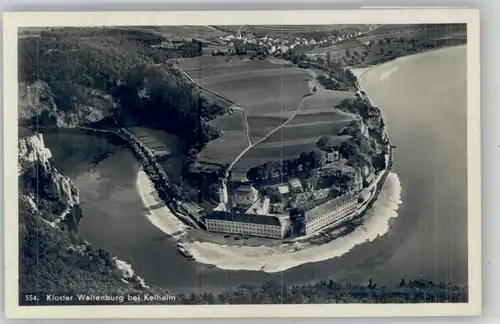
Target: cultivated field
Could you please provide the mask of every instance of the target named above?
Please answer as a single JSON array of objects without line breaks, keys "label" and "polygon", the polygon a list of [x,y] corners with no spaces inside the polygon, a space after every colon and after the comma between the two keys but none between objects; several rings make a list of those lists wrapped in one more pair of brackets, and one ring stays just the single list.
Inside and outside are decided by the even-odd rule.
[{"label": "cultivated field", "polygon": [[[326,135],[334,136],[356,117],[333,108],[346,98],[351,98],[355,95],[350,92],[332,91],[319,88],[314,94],[311,90],[315,75],[312,71],[298,68],[282,60],[254,60],[234,58],[228,62],[225,57],[213,56],[205,56],[192,59],[180,59],[176,61],[177,67],[183,70],[202,87],[221,95],[234,102],[245,110],[246,115],[240,112],[220,117],[210,123],[223,131],[221,138],[209,143],[198,156],[198,162],[213,164],[231,164],[251,143],[255,145],[244,153],[232,169],[233,177],[244,177],[249,168],[267,161],[280,161],[299,157],[302,152],[309,152],[315,149],[318,139]],[[286,122],[285,127],[275,130]],[[338,137],[339,143],[346,138]],[[249,138],[247,138],[247,124]]]},{"label": "cultivated field", "polygon": [[[243,177],[250,167],[270,161],[280,162],[299,157],[302,152],[309,152],[315,149],[317,141],[324,135],[334,136],[340,132],[345,126],[357,117],[333,108],[345,99],[354,97],[354,93],[335,91],[322,90],[311,96],[306,98],[300,111],[283,127],[249,150],[238,162],[233,168],[233,177]],[[293,116],[290,112],[278,112],[248,118],[251,130],[251,138],[261,138],[272,132],[276,123],[283,123],[289,118]],[[338,144],[348,138],[344,136],[336,136]],[[258,125],[260,127],[252,127],[252,124]]]},{"label": "cultivated field", "polygon": [[210,26],[192,26],[184,25],[182,26],[143,26],[139,27],[135,26],[125,28],[131,29],[142,30],[157,34],[165,37],[171,40],[189,40],[193,38],[206,39],[213,37],[217,37],[222,36],[227,34],[227,33],[216,29]]},{"label": "cultivated field", "polygon": [[352,51],[359,51],[363,50],[366,46],[362,43],[354,39],[347,39],[349,40],[342,41],[338,43],[327,46],[319,46],[311,50],[306,51],[309,54],[314,54],[318,55],[325,56],[330,52],[334,54],[331,55],[344,55],[346,50],[348,49]]},{"label": "cultivated field", "polygon": [[211,125],[223,131],[222,136],[215,140],[208,143],[204,149],[198,154],[198,161],[213,164],[223,165],[231,163],[239,153],[243,151],[249,145],[247,137],[244,115],[243,111],[237,111],[227,115],[221,116],[210,122]]},{"label": "cultivated field", "polygon": [[[230,61],[226,61],[225,57],[213,56],[205,56],[192,59],[177,60],[177,66],[184,71],[201,86],[225,97],[243,107],[248,115],[248,122],[251,129],[266,127],[276,127],[283,123],[282,118],[269,119],[263,125],[253,119],[269,113],[282,112],[293,112],[297,110],[306,96],[311,90],[308,82],[312,79],[311,74],[306,70],[295,67],[286,62],[279,60],[272,62],[265,60],[254,60],[234,58]],[[252,142],[260,139],[252,135]]]},{"label": "cultivated field", "polygon": [[270,37],[280,37],[293,35],[302,33],[321,32],[329,32],[335,30],[342,30],[346,31],[353,30],[359,30],[363,31],[368,30],[368,25],[338,24],[336,25],[264,25],[248,26],[243,29],[244,32],[255,33],[262,33]]}]

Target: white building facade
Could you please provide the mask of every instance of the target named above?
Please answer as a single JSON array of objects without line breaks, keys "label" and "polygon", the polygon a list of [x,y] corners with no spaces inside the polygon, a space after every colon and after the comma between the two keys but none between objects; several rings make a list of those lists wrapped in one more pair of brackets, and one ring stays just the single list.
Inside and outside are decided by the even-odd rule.
[{"label": "white building facade", "polygon": [[304,223],[305,235],[313,233],[322,228],[333,225],[336,223],[340,223],[346,216],[356,211],[358,203],[357,204],[358,195],[349,194],[334,199],[305,212],[304,217]]},{"label": "white building facade", "polygon": [[253,236],[263,237],[277,239],[283,238],[285,233],[285,226],[282,225],[280,220],[277,216],[264,215],[242,214],[231,212],[220,212],[214,211],[205,218],[205,223],[208,231],[215,232]]}]

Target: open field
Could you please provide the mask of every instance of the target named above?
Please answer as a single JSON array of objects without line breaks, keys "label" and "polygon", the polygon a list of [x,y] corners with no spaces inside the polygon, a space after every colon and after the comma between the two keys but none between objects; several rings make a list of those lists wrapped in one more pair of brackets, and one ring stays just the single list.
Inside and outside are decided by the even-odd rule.
[{"label": "open field", "polygon": [[332,56],[340,56],[344,55],[346,50],[348,49],[352,51],[360,51],[364,50],[366,46],[355,39],[350,39],[345,41],[330,45],[321,47],[319,46],[307,51],[307,54],[314,54],[322,56],[326,56],[330,51]]},{"label": "open field", "polygon": [[[281,146],[283,141],[291,141],[302,140],[308,138],[313,138],[317,140],[322,136],[327,135],[331,135],[333,136],[340,132],[345,125],[353,119],[332,120],[326,121],[322,120],[320,115],[317,119],[312,118],[308,118],[309,121],[303,122],[300,119],[298,115],[287,125],[271,135],[264,141],[261,143],[267,143],[274,142]],[[262,128],[260,129],[252,130],[252,137],[256,133],[265,136],[265,134],[269,133],[269,129]]]},{"label": "open field", "polygon": [[381,25],[377,28],[367,32],[364,34],[364,38],[373,37],[380,37],[393,36],[405,34],[420,33],[434,33],[432,32],[446,33],[448,34],[456,32],[465,32],[465,24],[398,24],[384,24],[386,25]]},{"label": "open field", "polygon": [[[236,164],[233,169],[233,175],[236,177],[241,177],[245,175],[249,168],[270,161],[282,162],[284,160],[298,158],[302,152],[309,152],[317,148],[316,143],[321,137],[326,135],[333,136],[337,134],[349,123],[355,118],[350,115],[334,109],[333,107],[329,107],[329,112],[324,109],[316,110],[302,110],[286,125],[250,149]],[[251,138],[262,138],[271,132],[275,128],[271,127],[262,127],[260,128],[251,128]],[[261,125],[265,125],[265,119],[284,120],[278,117],[272,117],[262,116],[257,118]],[[349,137],[344,136],[336,136],[335,138],[339,144]],[[312,95],[308,100],[315,98]]]},{"label": "open field", "polygon": [[246,134],[244,115],[243,111],[236,111],[231,114],[221,116],[209,122],[211,125],[223,131],[222,136],[215,140],[208,143],[206,147],[198,154],[198,161],[223,165],[227,163],[231,163],[237,155],[245,149],[249,145]]},{"label": "open field", "polygon": [[[243,107],[248,115],[250,128],[271,127],[277,127],[283,123],[282,118],[269,119],[262,124],[254,118],[268,113],[281,112],[295,112],[306,95],[310,93],[310,87],[308,83],[312,78],[311,74],[306,70],[295,67],[289,64],[281,64],[281,60],[270,61],[266,60],[242,60],[235,58],[227,62],[224,57],[215,56],[207,57],[178,60],[177,66],[183,70],[201,86],[221,95]],[[253,142],[259,138],[252,137]]]},{"label": "open field", "polygon": [[[233,169],[233,175],[240,177],[246,174],[249,168],[270,161],[279,161],[296,158],[303,152],[309,152],[316,149],[316,142],[324,135],[335,136],[349,123],[356,118],[354,115],[340,111],[334,108],[344,99],[353,98],[354,94],[350,92],[321,90],[305,99],[301,109],[293,119],[286,125],[260,143],[251,148],[238,162]],[[252,139],[264,137],[274,129],[273,124],[282,123],[296,112],[290,111],[278,111],[273,113],[257,116],[250,116],[248,120],[250,127],[250,135]],[[345,140],[346,136],[337,136],[338,144]]]},{"label": "open field", "polygon": [[354,29],[363,31],[368,30],[368,25],[350,24],[333,24],[331,25],[263,25],[249,26],[244,28],[244,32],[249,33],[263,33],[267,36],[274,37],[278,37],[289,36],[295,34],[318,32],[329,32],[335,30],[347,30]]},{"label": "open field", "polygon": [[211,27],[217,30],[227,33],[232,34],[237,33],[239,29],[246,27],[243,25],[213,25],[209,27]]},{"label": "open field", "polygon": [[245,108],[249,116],[260,115],[267,112],[296,110],[303,97],[310,92],[308,84],[310,76],[307,72],[301,69],[292,67],[275,68],[274,67],[264,70],[250,70],[224,76],[218,76],[197,80],[201,85],[213,91],[221,94]]},{"label": "open field", "polygon": [[[220,56],[205,56],[192,59],[176,59],[176,65],[185,72],[202,87],[221,95],[241,106],[246,112],[251,143],[258,143],[242,155],[232,170],[234,176],[244,176],[250,167],[270,161],[298,158],[302,152],[309,152],[315,149],[318,139],[326,135],[334,136],[356,117],[334,109],[344,99],[355,97],[352,92],[333,91],[321,89],[311,95],[311,85],[315,74],[312,70],[298,68],[288,63],[283,65],[281,60],[253,60],[234,58],[229,61]],[[250,145],[246,137],[244,114],[240,112],[218,118],[210,123],[224,132],[220,138],[207,144],[198,157],[197,161],[223,165],[232,162]],[[287,125],[276,131],[264,140],[261,140],[293,116]],[[346,138],[339,137],[339,143]]]},{"label": "open field", "polygon": [[123,27],[129,29],[133,29],[146,31],[160,35],[166,37],[170,40],[180,40],[184,39],[189,40],[193,38],[205,39],[213,37],[217,37],[222,36],[228,34],[209,26],[193,26],[184,25],[180,26],[141,26]]}]

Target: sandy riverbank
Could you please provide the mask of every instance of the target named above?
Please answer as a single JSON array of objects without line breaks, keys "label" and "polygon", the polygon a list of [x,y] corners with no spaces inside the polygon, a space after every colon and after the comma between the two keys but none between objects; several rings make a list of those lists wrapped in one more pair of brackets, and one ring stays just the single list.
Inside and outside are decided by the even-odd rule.
[{"label": "sandy riverbank", "polygon": [[146,216],[150,222],[166,234],[178,237],[186,232],[187,226],[175,216],[165,204],[161,200],[158,196],[154,185],[143,170],[138,172],[137,177],[136,186],[144,207],[144,211]]},{"label": "sandy riverbank", "polygon": [[[398,206],[402,203],[400,199],[401,185],[396,174],[390,173],[385,183],[384,188],[375,204],[367,213],[365,223],[353,232],[331,242],[320,245],[313,245],[309,243],[300,243],[284,244],[274,247],[259,246],[261,247],[230,246],[204,242],[192,242],[185,245],[199,263],[215,264],[218,268],[230,270],[260,270],[271,273],[283,271],[302,264],[322,261],[341,256],[349,251],[357,245],[371,241],[388,232],[391,218],[397,217]],[[301,249],[296,252],[295,247]]]},{"label": "sandy riverbank", "polygon": [[155,193],[154,188],[144,172],[140,171],[137,178],[137,187],[146,209],[146,215],[151,223],[168,235],[176,233],[175,238],[182,239],[184,247],[192,253],[197,262],[205,264],[212,264],[221,269],[232,270],[259,270],[271,273],[283,271],[302,264],[322,261],[343,255],[357,245],[371,241],[388,232],[391,218],[398,217],[397,211],[400,202],[401,185],[396,174],[390,173],[386,180],[382,191],[374,205],[367,213],[365,223],[353,232],[331,242],[320,245],[313,245],[309,243],[290,243],[271,246],[244,246],[244,241],[229,245],[229,239],[225,245],[221,234],[212,234],[220,240],[200,241],[195,238],[185,239],[186,226],[175,217],[164,205],[160,203]]}]

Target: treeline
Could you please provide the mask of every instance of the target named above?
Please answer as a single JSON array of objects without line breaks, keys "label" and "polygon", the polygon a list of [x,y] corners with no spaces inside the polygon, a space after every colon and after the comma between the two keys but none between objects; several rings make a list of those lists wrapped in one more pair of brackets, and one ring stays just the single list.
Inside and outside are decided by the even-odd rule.
[{"label": "treeline", "polygon": [[309,172],[320,167],[324,164],[324,158],[322,153],[317,150],[309,152],[302,152],[298,158],[294,159],[283,160],[282,163],[275,161],[270,161],[252,168],[247,173],[247,178],[252,181],[263,181],[277,179],[290,176]]},{"label": "treeline", "polygon": [[368,284],[362,284],[356,285],[352,284],[338,283],[331,280],[324,280],[314,284],[295,286],[283,286],[274,282],[268,282],[260,286],[243,285],[235,290],[215,295],[210,293],[200,294],[192,294],[188,296],[180,295],[177,299],[177,304],[304,304],[327,303],[460,303],[468,301],[468,291],[467,287],[441,283],[437,284],[431,281],[424,280],[408,281],[403,280],[397,285],[389,287],[378,285],[370,279]]},{"label": "treeline", "polygon": [[[144,125],[161,129],[180,135],[187,143],[187,148],[195,146],[199,149],[209,141],[219,136],[219,132],[208,125],[207,121],[225,113],[225,109],[207,101],[191,83],[187,81],[183,75],[165,64],[172,57],[192,56],[201,55],[201,43],[194,40],[180,46],[178,50],[167,50],[160,48],[153,48],[148,44],[163,41],[161,37],[143,32],[109,28],[62,28],[44,32],[38,37],[19,39],[19,82],[30,84],[38,80],[47,83],[52,93],[56,107],[53,111],[45,112],[44,120],[49,123],[56,123],[57,119],[64,118],[77,124],[87,122],[89,117],[83,113],[83,107],[88,107],[104,117],[112,115],[121,126]],[[112,100],[113,108],[101,106],[94,101],[96,97]],[[33,121],[39,123],[40,119],[35,116]]]},{"label": "treeline", "polygon": [[383,131],[385,127],[385,122],[383,121],[381,113],[379,108],[372,105],[364,98],[358,96],[353,99],[345,99],[338,105],[334,108],[341,110],[361,116],[364,122],[369,129],[370,135],[375,138],[382,144],[385,144],[382,138],[383,136]]},{"label": "treeline", "polygon": [[352,87],[334,78],[324,75],[319,75],[317,78],[318,82],[326,89],[330,90],[343,91],[348,91],[352,90]]}]

